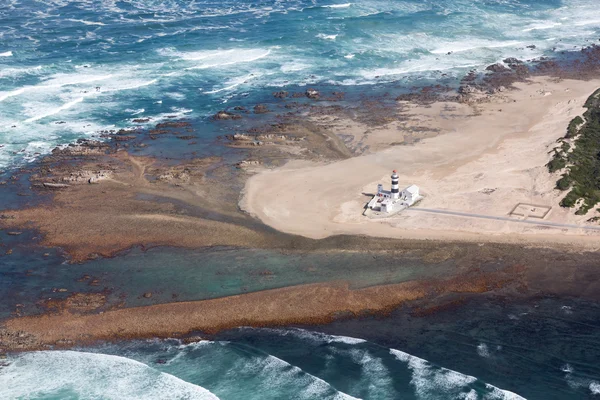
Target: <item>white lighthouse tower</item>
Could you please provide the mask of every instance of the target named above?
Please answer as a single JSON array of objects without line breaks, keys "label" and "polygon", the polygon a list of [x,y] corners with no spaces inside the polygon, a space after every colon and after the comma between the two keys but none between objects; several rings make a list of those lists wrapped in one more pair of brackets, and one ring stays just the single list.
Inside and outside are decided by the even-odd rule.
[{"label": "white lighthouse tower", "polygon": [[400,191],[399,186],[399,177],[397,170],[393,170],[391,177],[391,190],[384,190],[382,184],[378,184],[377,188],[377,192],[369,202],[363,214],[372,218],[378,218],[387,215],[393,215],[411,206],[424,197],[419,194],[419,189],[417,185],[412,185]]},{"label": "white lighthouse tower", "polygon": [[399,199],[400,195],[399,188],[399,177],[396,170],[393,170],[393,174],[391,176],[391,198],[394,199]]}]

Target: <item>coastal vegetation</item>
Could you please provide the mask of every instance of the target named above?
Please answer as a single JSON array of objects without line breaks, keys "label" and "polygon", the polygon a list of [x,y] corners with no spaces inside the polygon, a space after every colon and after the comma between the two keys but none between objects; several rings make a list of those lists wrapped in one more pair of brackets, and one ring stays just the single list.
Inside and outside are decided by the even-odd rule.
[{"label": "coastal vegetation", "polygon": [[563,174],[556,184],[557,189],[568,192],[559,205],[563,207],[579,207],[575,214],[584,215],[600,202],[600,88],[590,96],[584,106],[586,110],[582,117],[577,116],[569,124],[565,137],[558,140],[560,146],[554,149],[553,157],[547,165],[548,169],[552,173],[564,170]]}]

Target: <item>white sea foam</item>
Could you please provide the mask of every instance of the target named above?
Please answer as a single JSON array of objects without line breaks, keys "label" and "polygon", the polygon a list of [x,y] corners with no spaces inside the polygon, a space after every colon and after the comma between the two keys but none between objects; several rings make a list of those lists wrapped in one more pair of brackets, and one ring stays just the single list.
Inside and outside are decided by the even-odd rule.
[{"label": "white sea foam", "polygon": [[214,94],[219,93],[225,91],[229,91],[243,84],[247,83],[251,80],[259,78],[263,74],[257,73],[252,73],[250,74],[233,78],[224,83],[226,86],[217,89],[213,89],[209,91],[205,91],[204,93],[209,94]]},{"label": "white sea foam", "polygon": [[[258,382],[256,389],[274,393],[283,388],[291,386],[296,392],[294,398],[300,400],[324,399],[333,400],[357,400],[356,398],[337,390],[325,381],[277,357],[253,349],[253,354],[247,354],[243,357],[239,357],[237,362],[227,369],[226,374],[220,378],[224,385],[233,380],[236,381],[247,377]],[[194,358],[199,357],[197,351],[205,351],[213,346],[222,347],[220,354],[226,359],[223,352],[231,352],[239,355],[239,348],[229,346],[232,342],[222,341],[217,342],[204,340],[197,342],[179,345],[174,350],[178,353],[165,363],[170,365],[179,361],[184,365],[188,361],[183,357],[192,353]]]},{"label": "white sea foam", "polygon": [[488,346],[484,343],[480,343],[477,347],[477,351],[478,355],[485,358],[489,358],[490,356],[490,352]]},{"label": "white sea foam", "polygon": [[329,35],[321,33],[320,33],[315,36],[318,38],[328,40],[336,40],[336,39],[338,35],[336,34]]},{"label": "white sea foam", "polygon": [[[391,349],[390,353],[396,357],[399,361],[406,363],[413,373],[411,383],[415,388],[416,394],[420,399],[453,398],[459,398],[464,392],[464,388],[476,382],[477,378],[444,368],[435,366],[425,360],[395,349]],[[512,392],[500,389],[486,383],[486,388],[490,391],[489,395],[485,396],[486,399],[524,400],[524,398]],[[444,397],[437,397],[441,393]]]},{"label": "white sea foam", "polygon": [[[258,372],[265,377],[260,380],[270,387],[276,388],[284,384],[291,382],[304,388],[301,394],[297,398],[308,399],[319,399],[346,400],[358,400],[357,398],[336,390],[323,380],[313,375],[309,374],[298,367],[290,364],[281,359],[271,355],[267,355],[266,358],[254,360],[252,364],[246,364],[243,368]],[[334,392],[333,397],[326,395],[331,392]]]},{"label": "white sea foam", "polygon": [[57,114],[74,106],[79,103],[83,102],[86,96],[82,96],[64,104],[61,106],[41,113],[25,120],[24,123],[29,123],[34,122],[53,115]]},{"label": "white sea foam", "polygon": [[287,62],[282,65],[281,64],[280,71],[286,74],[293,72],[304,70],[307,70],[311,68],[311,65],[301,62],[295,61],[291,61],[293,62]]},{"label": "white sea foam", "polygon": [[[342,355],[349,354],[353,362],[361,367],[361,379],[354,382],[355,391],[367,391],[369,398],[377,399],[386,397],[393,392],[393,381],[389,370],[383,362],[381,358],[372,355],[368,349],[356,348],[351,348],[349,352],[343,351]],[[351,338],[344,338],[347,340]],[[356,344],[351,342],[350,344]]]},{"label": "white sea foam", "polygon": [[324,5],[320,7],[325,8],[329,8],[333,9],[346,8],[350,7],[353,4],[351,3],[343,3],[345,4],[340,4]]},{"label": "white sea foam", "polygon": [[11,97],[17,96],[25,92],[26,90],[26,88],[21,88],[8,92],[0,92],[0,102],[5,100]]},{"label": "white sea foam", "polygon": [[249,49],[247,50],[241,50],[233,52],[233,51],[225,53],[219,53],[213,56],[203,59],[204,62],[194,66],[186,68],[186,70],[193,70],[215,68],[219,67],[219,68],[233,65],[241,63],[248,63],[256,61],[269,56],[271,53],[271,49],[266,50],[256,49]]},{"label": "white sea foam", "polygon": [[0,57],[11,57],[13,55],[12,51],[8,51],[0,53]]},{"label": "white sea foam", "polygon": [[378,78],[384,76],[393,76],[411,74],[438,71],[447,71],[457,69],[463,69],[477,67],[479,64],[468,63],[470,64],[458,63],[452,64],[452,61],[446,64],[438,63],[434,60],[421,60],[421,62],[416,62],[411,65],[407,62],[402,64],[397,68],[379,68],[371,70],[363,70],[359,71],[364,78],[371,79]]},{"label": "white sea foam", "polygon": [[573,369],[571,365],[567,363],[568,364],[563,365],[561,368],[562,371],[568,373],[572,373],[573,371]]},{"label": "white sea foam", "polygon": [[74,22],[78,22],[83,24],[86,25],[104,26],[107,25],[101,22],[90,21],[77,19],[66,19],[69,21]]},{"label": "white sea foam", "polygon": [[[368,342],[364,339],[342,336],[330,335],[298,328],[290,329],[284,329],[266,328],[260,330],[275,333],[284,336],[290,335],[301,339],[329,343],[343,343],[353,345]],[[247,329],[254,329],[252,328],[244,328]]]},{"label": "white sea foam", "polygon": [[562,26],[562,23],[558,22],[554,22],[550,21],[551,22],[544,22],[531,24],[530,26],[524,29],[523,28],[523,32],[530,32],[536,30],[545,30],[553,28],[560,26]]},{"label": "white sea foam", "polygon": [[589,388],[590,390],[593,395],[600,395],[600,383],[595,381],[594,381],[590,383]]},{"label": "white sea foam", "polygon": [[218,397],[201,387],[184,381],[174,376],[160,372],[142,363],[123,357],[101,354],[70,351],[43,351],[22,354],[9,357],[9,365],[0,369],[0,398],[33,398],[57,395],[64,397],[116,399],[177,399],[218,400]]},{"label": "white sea foam", "polygon": [[25,75],[39,74],[43,68],[42,66],[35,66],[37,67],[15,68],[4,68],[0,69],[0,78],[4,78],[8,77],[13,78],[19,77]]},{"label": "white sea foam", "polygon": [[175,92],[168,92],[164,95],[174,100],[181,101],[186,99],[186,97],[183,93]]},{"label": "white sea foam", "polygon": [[496,41],[498,42],[490,41],[474,41],[470,40],[468,41],[459,41],[447,42],[436,48],[430,51],[433,54],[442,54],[462,52],[470,51],[480,49],[492,49],[508,47],[514,47],[524,44],[519,41]]}]

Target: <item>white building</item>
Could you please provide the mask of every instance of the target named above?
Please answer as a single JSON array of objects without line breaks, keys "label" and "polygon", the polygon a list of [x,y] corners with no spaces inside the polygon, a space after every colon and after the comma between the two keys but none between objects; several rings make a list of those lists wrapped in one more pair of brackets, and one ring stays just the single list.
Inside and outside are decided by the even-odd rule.
[{"label": "white building", "polygon": [[415,185],[411,185],[401,191],[399,189],[398,182],[399,178],[396,170],[394,170],[391,179],[391,190],[385,190],[382,184],[378,184],[377,193],[367,205],[367,208],[376,211],[384,213],[390,213],[407,208],[423,198],[419,192],[419,187]]}]

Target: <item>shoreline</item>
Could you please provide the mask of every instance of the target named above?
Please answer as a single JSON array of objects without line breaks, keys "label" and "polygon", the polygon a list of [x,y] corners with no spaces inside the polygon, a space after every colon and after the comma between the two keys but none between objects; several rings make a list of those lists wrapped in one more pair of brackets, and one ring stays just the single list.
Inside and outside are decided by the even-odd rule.
[{"label": "shoreline", "polygon": [[[16,350],[69,346],[86,341],[149,337],[196,331],[214,332],[242,325],[261,326],[326,323],[346,315],[359,316],[365,312],[383,314],[415,299],[434,303],[441,293],[494,293],[506,284],[523,285],[519,273],[501,275],[480,271],[481,263],[502,260],[505,254],[516,254],[511,266],[539,277],[545,267],[527,255],[529,251],[547,258],[544,248],[585,259],[600,248],[596,235],[583,236],[504,231],[495,235],[453,223],[454,230],[426,229],[403,230],[375,222],[358,223],[354,215],[378,180],[386,177],[390,162],[408,162],[424,168],[413,175],[403,174],[401,178],[405,183],[436,182],[466,182],[474,170],[488,172],[491,180],[498,178],[488,169],[504,152],[522,148],[530,151],[526,160],[539,169],[537,179],[547,173],[539,146],[519,146],[524,139],[547,147],[565,130],[569,119],[580,111],[587,94],[600,86],[600,81],[563,81],[536,77],[532,81],[475,102],[402,103],[404,120],[375,128],[367,136],[352,139],[381,150],[351,157],[336,127],[330,130],[308,123],[293,122],[258,132],[256,137],[241,135],[225,144],[246,152],[235,170],[218,158],[183,159],[176,163],[154,157],[132,155],[119,138],[111,145],[85,142],[58,151],[39,168],[28,171],[37,194],[52,194],[52,202],[21,209],[0,211],[0,227],[7,230],[33,229],[42,234],[42,246],[61,247],[74,263],[113,255],[134,247],[172,246],[194,249],[221,246],[268,249],[284,252],[327,251],[387,252],[393,254],[416,252],[431,263],[457,258],[451,247],[462,246],[473,256],[447,280],[427,279],[350,290],[347,282],[299,285],[205,300],[96,311],[70,310],[58,302],[55,308],[61,311],[0,321],[3,346]],[[435,133],[426,138],[394,145],[399,127]],[[516,126],[504,132],[504,126],[488,126],[485,119],[500,114]],[[489,194],[479,193],[475,199],[467,197],[464,189],[453,194],[465,204],[486,196],[485,209],[494,205]],[[424,186],[427,202],[444,189]],[[548,111],[565,110],[564,115],[545,121]],[[550,293],[557,290],[555,281],[542,279]],[[509,120],[529,106],[533,114]],[[298,206],[298,202],[311,205],[324,199],[327,207]],[[284,207],[269,213],[264,208],[273,206],[266,199]],[[242,318],[235,310],[255,304]],[[344,186],[348,170],[356,171],[348,186]],[[453,159],[451,149],[470,149]],[[236,190],[245,189],[239,205]],[[553,180],[546,177],[543,184],[550,188]],[[476,135],[485,126],[488,136]],[[513,166],[519,164],[512,159],[503,161]],[[514,169],[525,170],[532,165],[526,164]],[[285,210],[291,204],[297,215]],[[258,137],[265,142],[258,146],[254,144]],[[486,229],[497,232],[497,224]],[[206,317],[201,310],[212,310]]]},{"label": "shoreline", "polygon": [[[491,102],[477,105],[478,113],[473,116],[465,109],[469,106],[435,103],[427,107],[413,106],[413,114],[441,133],[411,146],[397,146],[373,153],[323,165],[292,161],[277,169],[260,172],[247,181],[239,207],[266,224],[283,232],[319,239],[338,234],[355,234],[379,237],[517,243],[545,246],[562,245],[591,250],[600,248],[599,235],[591,230],[583,234],[575,229],[530,226],[510,222],[482,221],[475,218],[418,213],[410,210],[385,220],[371,221],[362,216],[363,203],[367,200],[364,194],[374,191],[378,182],[388,185],[387,169],[399,168],[401,186],[418,184],[426,197],[417,207],[444,211],[470,213],[487,217],[505,217],[519,203],[542,204],[552,209],[548,222],[566,225],[580,225],[591,216],[575,216],[572,211],[559,207],[559,197],[565,195],[553,189],[558,176],[548,173],[545,165],[556,140],[563,136],[570,119],[583,113],[583,104],[600,85],[600,80],[586,81],[560,80],[536,77],[528,83],[518,83],[516,89],[496,96]],[[451,115],[437,122],[435,116],[452,106]],[[390,139],[394,132],[380,131],[374,134]]]}]

